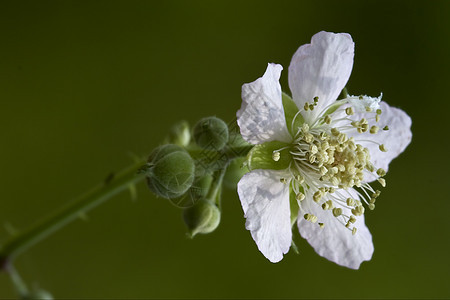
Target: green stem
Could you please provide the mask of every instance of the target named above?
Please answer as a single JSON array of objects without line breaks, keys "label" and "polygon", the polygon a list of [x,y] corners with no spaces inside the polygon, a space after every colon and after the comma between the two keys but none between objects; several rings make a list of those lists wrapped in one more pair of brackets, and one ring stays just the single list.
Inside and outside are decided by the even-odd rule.
[{"label": "green stem", "polygon": [[9,265],[7,269],[6,270],[8,273],[11,279],[13,285],[16,291],[20,298],[20,299],[24,299],[28,298],[29,294],[29,291],[25,283],[20,276],[16,270],[12,265]]},{"label": "green stem", "polygon": [[216,206],[217,204],[220,208],[220,193],[224,176],[226,172],[226,170],[229,164],[229,162],[227,162],[225,166],[220,170],[215,172],[214,175],[214,179],[207,194],[206,199],[208,199],[211,201],[216,202]]},{"label": "green stem", "polygon": [[138,173],[139,169],[144,163],[143,161],[121,172],[116,176],[111,176],[103,183],[81,196],[76,200],[52,215],[12,238],[4,244],[0,251],[0,267],[5,266],[10,262],[18,255],[37,243],[49,236],[69,223],[77,219],[84,213],[92,209],[118,193],[141,181],[145,178],[145,174]]}]

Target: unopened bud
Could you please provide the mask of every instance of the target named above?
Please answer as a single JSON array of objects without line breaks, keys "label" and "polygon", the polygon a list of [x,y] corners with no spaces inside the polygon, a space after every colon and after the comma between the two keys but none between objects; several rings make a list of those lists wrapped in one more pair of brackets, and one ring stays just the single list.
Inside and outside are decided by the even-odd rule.
[{"label": "unopened bud", "polygon": [[191,137],[189,125],[186,121],[181,121],[177,123],[172,127],[166,140],[168,142],[166,143],[175,144],[184,147],[186,147],[190,142]]},{"label": "unopened bud", "polygon": [[219,151],[225,146],[229,139],[229,133],[228,128],[226,123],[220,119],[215,117],[208,117],[200,120],[194,127],[193,134],[195,142],[201,147],[205,149]]},{"label": "unopened bud", "polygon": [[173,144],[168,144],[156,148],[151,154],[148,159],[147,170],[146,169],[148,187],[158,196],[168,199],[175,198],[184,195],[191,186],[194,180],[195,166],[193,161],[189,154],[181,147]]},{"label": "unopened bud", "polygon": [[221,214],[219,208],[215,204],[210,201],[203,199],[201,199],[193,206],[185,209],[183,213],[183,218],[186,225],[190,234],[192,238],[197,234],[205,234],[210,233],[215,230],[219,226]]}]

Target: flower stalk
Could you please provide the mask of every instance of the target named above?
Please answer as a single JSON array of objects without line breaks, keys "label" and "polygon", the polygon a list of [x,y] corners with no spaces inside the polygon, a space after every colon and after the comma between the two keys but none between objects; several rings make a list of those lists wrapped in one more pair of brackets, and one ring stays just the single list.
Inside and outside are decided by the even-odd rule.
[{"label": "flower stalk", "polygon": [[108,177],[104,182],[85,194],[81,195],[78,199],[64,207],[52,215],[35,224],[35,225],[12,238],[4,244],[0,251],[0,257],[1,267],[4,269],[20,254],[39,242],[43,240],[69,223],[79,218],[82,214],[87,212],[114,196],[143,180],[145,175],[138,172],[144,161],[140,161],[134,165],[113,176]]}]

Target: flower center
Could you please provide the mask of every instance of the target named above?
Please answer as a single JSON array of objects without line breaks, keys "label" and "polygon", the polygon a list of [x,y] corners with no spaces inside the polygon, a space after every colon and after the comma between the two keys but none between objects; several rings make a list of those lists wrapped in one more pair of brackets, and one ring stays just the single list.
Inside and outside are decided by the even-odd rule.
[{"label": "flower center", "polygon": [[[289,168],[292,178],[290,183],[296,195],[300,208],[304,213],[304,218],[313,223],[320,221],[316,216],[308,211],[309,205],[320,205],[323,210],[329,210],[341,223],[355,234],[357,229],[354,225],[357,217],[363,215],[365,210],[361,202],[355,194],[350,192],[354,187],[359,198],[368,205],[369,209],[374,210],[376,198],[380,195],[380,191],[375,191],[369,184],[364,181],[365,173],[376,174],[381,185],[385,187],[385,181],[382,177],[387,173],[382,169],[376,169],[370,160],[369,148],[364,147],[353,137],[347,136],[352,132],[375,134],[380,130],[377,126],[369,126],[368,119],[354,120],[349,117],[354,114],[355,107],[358,111],[363,110],[373,115],[372,119],[379,122],[381,112],[378,108],[379,98],[351,97],[336,102],[341,107],[331,114],[326,113],[330,107],[325,108],[313,122],[303,124],[297,131],[293,139],[291,148],[292,162]],[[312,104],[306,103],[302,111],[306,115],[317,106],[318,99],[317,96]],[[304,198],[313,199],[314,204],[301,205]],[[380,150],[386,152],[385,146],[369,139],[363,139],[378,144]],[[278,152],[274,152],[273,160],[279,158]],[[324,227],[324,223],[318,223],[320,227]]]}]

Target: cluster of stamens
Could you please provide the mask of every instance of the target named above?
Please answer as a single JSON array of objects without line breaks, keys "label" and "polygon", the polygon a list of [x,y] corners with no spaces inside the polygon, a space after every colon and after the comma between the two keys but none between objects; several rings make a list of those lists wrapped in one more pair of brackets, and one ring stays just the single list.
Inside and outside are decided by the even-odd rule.
[{"label": "cluster of stamens", "polygon": [[[370,127],[367,119],[355,120],[348,118],[355,113],[352,105],[345,108],[339,108],[338,111],[344,111],[346,116],[335,120],[328,114],[323,117],[323,112],[327,111],[327,106],[311,126],[304,122],[297,131],[290,150],[293,159],[289,169],[293,178],[289,181],[283,177],[281,182],[290,183],[302,212],[302,202],[306,197],[310,198],[324,210],[329,211],[347,228],[355,234],[357,229],[354,225],[358,216],[364,215],[365,209],[360,200],[356,200],[348,189],[358,187],[356,191],[362,201],[366,203],[370,210],[374,210],[376,198],[380,195],[380,191],[375,191],[369,184],[364,181],[364,173],[368,172],[377,175],[379,183],[384,187],[386,183],[383,177],[386,173],[382,168],[377,169],[371,162],[369,150],[350,137],[345,133],[355,130],[359,133],[377,134],[380,128],[374,125]],[[319,100],[315,97],[312,104],[306,103],[303,108],[305,112],[314,110]],[[303,216],[308,221],[315,223],[319,220],[314,214],[305,212]],[[380,121],[381,110],[372,111],[371,107],[366,107],[366,112],[373,112],[376,123]],[[274,151],[272,158],[277,162],[280,158],[280,151]],[[387,150],[383,144],[378,144],[380,151],[386,152]],[[320,227],[324,227],[325,223],[318,223]],[[386,125],[382,130],[389,130]],[[350,213],[344,213],[343,208]],[[346,103],[344,98],[341,103]]]}]

